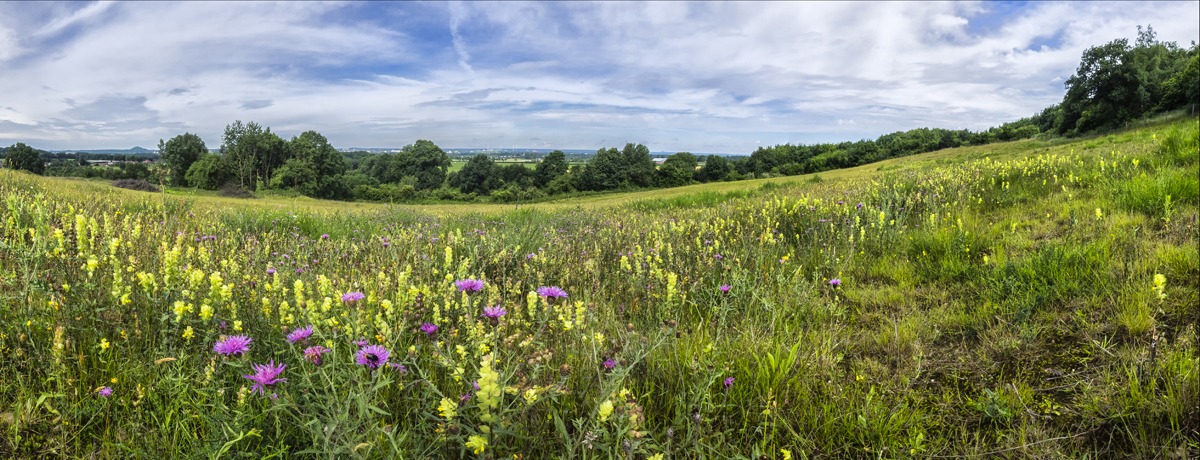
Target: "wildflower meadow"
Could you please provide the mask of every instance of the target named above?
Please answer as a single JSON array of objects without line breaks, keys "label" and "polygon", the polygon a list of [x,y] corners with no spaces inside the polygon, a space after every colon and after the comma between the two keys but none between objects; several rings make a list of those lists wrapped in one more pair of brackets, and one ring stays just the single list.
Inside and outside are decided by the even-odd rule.
[{"label": "wildflower meadow", "polygon": [[679,194],[630,195],[595,204],[571,201],[524,206],[472,204],[467,213],[412,206],[313,207],[285,200],[242,206],[214,199],[94,187],[88,182],[0,172],[0,458],[769,458],[1195,458],[1200,450],[1198,127],[1195,118],[1175,118],[1105,135],[1073,140],[1030,140],[941,151],[800,178],[697,186]]}]

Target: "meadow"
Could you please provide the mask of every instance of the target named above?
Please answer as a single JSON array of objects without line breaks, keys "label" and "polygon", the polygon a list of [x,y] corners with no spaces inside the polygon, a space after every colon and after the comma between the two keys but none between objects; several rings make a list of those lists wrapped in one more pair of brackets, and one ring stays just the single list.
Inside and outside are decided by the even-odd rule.
[{"label": "meadow", "polygon": [[1195,458],[1200,451],[1200,177],[1200,123],[1178,116],[1106,135],[1070,140],[1031,140],[952,149],[808,176],[741,181],[514,205],[483,204],[404,206],[281,198],[242,200],[203,195],[134,192],[95,182],[0,172],[0,458],[770,458]]}]

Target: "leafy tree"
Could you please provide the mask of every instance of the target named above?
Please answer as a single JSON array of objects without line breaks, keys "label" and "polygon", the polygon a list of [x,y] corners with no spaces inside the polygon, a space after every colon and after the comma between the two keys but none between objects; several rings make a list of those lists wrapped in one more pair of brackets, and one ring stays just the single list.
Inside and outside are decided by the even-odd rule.
[{"label": "leafy tree", "polygon": [[554,150],[545,156],[537,166],[535,173],[535,184],[539,187],[543,188],[556,178],[567,174],[569,166],[564,153],[560,150]]},{"label": "leafy tree", "polygon": [[215,190],[219,188],[234,177],[227,164],[220,156],[212,154],[204,154],[192,164],[185,176],[188,184],[191,186],[208,190]]},{"label": "leafy tree", "polygon": [[160,139],[158,147],[164,166],[169,169],[170,180],[173,185],[186,185],[186,174],[191,165],[209,151],[201,139],[197,134],[185,133],[176,136],[165,142]]},{"label": "leafy tree", "polygon": [[239,120],[226,126],[220,151],[228,166],[229,171],[242,188],[252,190],[256,188],[258,182],[269,184],[274,170],[281,166],[290,157],[287,147],[287,143],[278,136],[254,122],[244,123]]},{"label": "leafy tree", "polygon": [[534,186],[536,172],[522,164],[514,163],[501,167],[497,165],[496,172],[498,173],[500,181],[506,186],[516,186],[525,188]]},{"label": "leafy tree", "polygon": [[324,136],[315,131],[310,130],[305,132],[288,142],[287,151],[293,156],[275,171],[270,183],[272,187],[285,188],[294,188],[307,196],[319,198],[340,198],[346,196],[348,191],[344,178],[346,167],[344,158],[328,141]]},{"label": "leafy tree", "polygon": [[467,194],[485,195],[501,185],[497,173],[497,168],[494,161],[484,154],[479,154],[469,160],[465,166],[450,178],[449,185],[458,189]]},{"label": "leafy tree", "polygon": [[4,160],[4,164],[6,168],[28,171],[40,175],[44,172],[45,166],[40,157],[39,152],[23,143],[16,143],[8,148],[5,153]]},{"label": "leafy tree", "polygon": [[401,165],[406,175],[416,176],[416,190],[431,190],[439,188],[445,181],[447,173],[451,163],[449,158],[441,148],[429,140],[418,140],[414,144],[405,146],[400,154]]},{"label": "leafy tree", "polygon": [[628,181],[625,172],[625,157],[615,148],[599,149],[596,154],[577,177],[576,189],[592,191],[615,190]]},{"label": "leafy tree", "polygon": [[1164,82],[1162,98],[1159,102],[1159,108],[1163,110],[1171,110],[1181,108],[1190,109],[1190,113],[1194,115],[1197,109],[1196,104],[1200,102],[1200,47],[1194,46],[1188,53],[1189,57],[1183,60],[1181,68]]},{"label": "leafy tree", "polygon": [[291,158],[275,171],[269,185],[273,188],[282,189],[293,189],[306,196],[315,197],[321,197],[319,182],[320,177],[310,163],[297,158]]},{"label": "leafy tree", "polygon": [[656,176],[656,168],[653,160],[647,147],[641,144],[635,144],[627,143],[622,151],[622,156],[624,160],[624,179],[620,182],[638,187],[650,187],[655,184]]},{"label": "leafy tree", "polygon": [[679,152],[672,155],[666,159],[662,166],[658,168],[657,173],[658,177],[657,182],[660,187],[674,187],[691,184],[696,173],[696,169],[698,161],[696,156],[688,152]]},{"label": "leafy tree", "polygon": [[697,178],[702,182],[711,182],[724,180],[728,176],[732,169],[730,162],[722,156],[716,155],[709,155],[706,159],[703,167],[697,173]]},{"label": "leafy tree", "polygon": [[1129,56],[1130,47],[1126,39],[1118,39],[1101,46],[1088,48],[1084,53],[1076,73],[1066,81],[1067,91],[1062,104],[1063,110],[1059,128],[1059,133],[1080,133],[1102,128],[1118,126],[1140,115],[1144,109],[1145,96],[1141,92],[1136,68]]}]

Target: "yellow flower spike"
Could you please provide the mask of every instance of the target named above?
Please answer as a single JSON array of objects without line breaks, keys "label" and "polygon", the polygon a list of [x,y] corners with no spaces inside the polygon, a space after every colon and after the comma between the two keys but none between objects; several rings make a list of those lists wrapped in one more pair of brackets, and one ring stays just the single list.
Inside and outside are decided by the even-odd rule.
[{"label": "yellow flower spike", "polygon": [[456,415],[458,406],[457,402],[443,396],[437,409],[441,417],[442,417],[449,421]]},{"label": "yellow flower spike", "polygon": [[105,351],[110,347],[110,343],[109,342],[106,338],[102,338],[98,346],[102,350],[100,351]]},{"label": "yellow flower spike", "polygon": [[465,444],[466,447],[472,450],[473,453],[477,455],[483,453],[487,447],[488,443],[486,439],[480,436],[476,435],[471,435],[468,439]]},{"label": "yellow flower spike", "polygon": [[613,404],[611,400],[606,400],[600,404],[597,414],[597,418],[599,422],[606,422],[611,415],[614,408]]},{"label": "yellow flower spike", "polygon": [[194,331],[192,327],[191,326],[187,326],[183,332],[181,337],[185,339],[185,340],[190,342],[190,341],[194,336]]}]

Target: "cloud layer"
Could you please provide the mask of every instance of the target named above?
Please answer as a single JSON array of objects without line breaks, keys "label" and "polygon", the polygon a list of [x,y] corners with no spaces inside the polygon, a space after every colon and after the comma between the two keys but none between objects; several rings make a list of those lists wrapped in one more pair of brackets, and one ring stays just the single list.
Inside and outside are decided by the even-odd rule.
[{"label": "cloud layer", "polygon": [[1073,73],[1083,49],[1118,38],[1134,38],[1137,25],[1152,24],[1160,39],[1186,46],[1200,38],[1200,2],[928,3],[783,2],[779,3],[348,3],[79,3],[2,2],[0,14],[0,145],[21,142],[48,149],[152,147],[159,141],[187,131],[200,134],[210,147],[219,146],[222,127],[235,120],[256,121],[287,137],[315,128],[340,147],[400,146],[424,137],[446,147],[512,147],[595,148],[639,141],[656,150],[747,153],[759,145],[853,140],[921,126],[980,129],[1029,115],[1061,99],[1064,79]]}]

